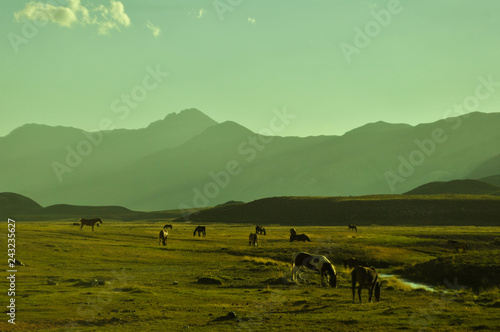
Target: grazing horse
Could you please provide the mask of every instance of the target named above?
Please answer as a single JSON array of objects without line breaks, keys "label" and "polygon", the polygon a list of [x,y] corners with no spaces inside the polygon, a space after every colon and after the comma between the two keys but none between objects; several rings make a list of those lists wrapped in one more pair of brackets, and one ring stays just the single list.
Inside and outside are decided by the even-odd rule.
[{"label": "grazing horse", "polygon": [[266,235],[266,231],[264,227],[257,225],[255,229],[255,233],[261,235]]},{"label": "grazing horse", "polygon": [[167,243],[168,230],[167,232],[167,230],[161,230],[159,234],[159,246],[162,241],[163,243],[164,247]]},{"label": "grazing horse", "polygon": [[368,267],[356,266],[351,273],[353,299],[353,303],[355,303],[355,291],[356,283],[359,283],[358,292],[359,302],[362,303],[361,294],[363,287],[368,288],[369,294],[369,302],[371,302],[372,294],[375,289],[375,298],[377,302],[380,300],[380,282],[378,274],[373,267]]},{"label": "grazing horse", "polygon": [[316,272],[319,272],[321,276],[321,284],[324,285],[324,278],[326,277],[329,284],[332,288],[336,288],[337,282],[337,275],[335,269],[333,265],[326,257],[319,255],[313,255],[303,252],[295,252],[292,257],[292,281],[298,282],[297,277],[297,272],[303,267]]},{"label": "grazing horse", "polygon": [[173,228],[171,224],[167,224],[162,228],[165,229],[169,228],[172,229]]},{"label": "grazing horse", "polygon": [[205,226],[197,226],[193,233],[193,235],[194,237],[197,231],[198,233],[199,238],[200,237],[202,233],[204,238],[206,235],[206,230]]},{"label": "grazing horse", "polygon": [[354,268],[357,266],[361,266],[365,267],[369,266],[366,262],[359,260],[353,257],[350,258],[344,261],[344,266],[347,271],[347,267]]},{"label": "grazing horse", "polygon": [[348,230],[352,230],[357,232],[357,227],[355,225],[351,224],[348,225]]},{"label": "grazing horse", "polygon": [[80,229],[82,230],[83,226],[92,226],[92,231],[94,231],[94,226],[97,222],[97,226],[99,226],[98,222],[102,224],[102,220],[100,218],[90,219],[86,219],[80,218],[79,221],[81,225]]},{"label": "grazing horse", "polygon": [[459,249],[462,249],[464,253],[465,251],[466,253],[466,249],[469,249],[467,244],[462,242],[452,240],[448,240],[448,244],[456,249],[456,252],[459,252]]},{"label": "grazing horse", "polygon": [[308,236],[304,234],[291,234],[290,237],[290,242],[297,241],[298,241],[307,242],[305,241],[311,242]]},{"label": "grazing horse", "polygon": [[259,246],[258,245],[258,234],[256,233],[250,233],[249,236],[249,245]]},{"label": "grazing horse", "polygon": [[290,230],[290,234],[292,235],[296,235],[297,234],[295,228],[291,228]]}]

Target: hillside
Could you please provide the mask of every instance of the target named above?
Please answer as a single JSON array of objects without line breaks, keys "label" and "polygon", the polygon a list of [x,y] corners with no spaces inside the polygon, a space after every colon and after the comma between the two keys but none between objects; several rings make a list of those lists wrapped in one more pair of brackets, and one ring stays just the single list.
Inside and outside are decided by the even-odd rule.
[{"label": "hillside", "polygon": [[452,180],[454,181],[442,182],[434,182],[425,184],[405,193],[405,195],[425,195],[448,194],[482,195],[491,195],[500,192],[500,187],[478,180]]},{"label": "hillside", "polygon": [[0,193],[0,218],[6,219],[9,218],[19,221],[36,221],[66,219],[75,219],[75,223],[80,218],[95,218],[110,219],[128,221],[135,220],[176,218],[182,215],[180,211],[167,211],[145,212],[132,211],[126,208],[118,206],[78,206],[63,204],[52,205],[44,208],[34,201],[22,195],[11,193]]},{"label": "hillside", "polygon": [[262,199],[241,205],[222,206],[204,210],[189,216],[188,219],[198,223],[213,222],[266,224],[295,225],[347,225],[351,223],[362,225],[376,224],[381,225],[500,225],[500,198],[488,196],[452,195],[411,196],[407,195],[379,195],[375,196],[347,197],[277,197]]},{"label": "hillside", "polygon": [[[452,118],[415,126],[377,122],[354,129],[341,136],[293,137],[268,136],[257,134],[238,124],[230,121],[218,123],[196,110],[187,110],[167,117],[140,130],[109,130],[102,132],[103,140],[88,151],[82,150],[92,140],[100,140],[99,132],[89,133],[73,128],[32,125],[19,128],[0,140],[0,171],[0,186],[3,191],[16,192],[34,199],[44,206],[59,204],[94,206],[124,206],[132,210],[149,211],[214,206],[229,201],[250,201],[264,197],[283,196],[337,196],[404,193],[426,183],[462,178],[498,154],[500,142],[500,113],[473,113],[464,118]],[[86,153],[78,156],[74,154],[79,148]],[[456,123],[461,123],[460,128],[456,131]]]}]

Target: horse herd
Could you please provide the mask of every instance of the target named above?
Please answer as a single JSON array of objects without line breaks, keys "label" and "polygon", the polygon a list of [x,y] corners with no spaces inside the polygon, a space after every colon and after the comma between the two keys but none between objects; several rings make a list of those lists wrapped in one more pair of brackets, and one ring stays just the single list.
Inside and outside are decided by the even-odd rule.
[{"label": "horse herd", "polygon": [[[334,265],[324,256],[318,255],[314,255],[304,252],[295,252],[292,257],[291,280],[298,283],[297,275],[300,269],[303,268],[319,273],[321,277],[321,285],[327,284],[333,288],[337,288],[337,274]],[[367,288],[369,293],[369,301],[370,303],[374,292],[377,303],[380,299],[380,278],[374,267],[370,266],[365,262],[352,257],[344,261],[344,269],[352,268],[351,275],[351,285],[354,304],[355,300],[355,293],[356,285],[358,285],[358,295],[359,301],[361,304],[361,292],[363,288]],[[254,233],[249,233],[249,245],[258,246],[259,235],[266,235],[266,231],[264,227],[257,225]],[[80,218],[78,223],[73,223],[73,225],[79,225],[81,230],[85,226],[91,226],[94,232],[94,225],[102,224],[101,218],[89,219]],[[290,228],[290,242],[299,241],[306,242],[311,242],[310,238],[305,234],[297,234],[295,228]],[[172,224],[166,224],[159,234],[159,244],[167,245],[168,228],[173,229]],[[447,244],[453,247],[458,253],[460,248],[464,252],[470,247],[465,243],[453,240],[449,240]],[[194,229],[193,236],[206,236],[206,227],[199,225]],[[357,231],[357,226],[349,224],[347,229]],[[326,278],[327,283],[323,282]]]}]

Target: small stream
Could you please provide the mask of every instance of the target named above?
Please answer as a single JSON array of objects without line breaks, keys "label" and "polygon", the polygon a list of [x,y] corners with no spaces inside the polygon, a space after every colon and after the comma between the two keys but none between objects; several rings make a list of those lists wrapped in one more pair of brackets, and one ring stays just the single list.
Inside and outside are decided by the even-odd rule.
[{"label": "small stream", "polygon": [[430,292],[434,292],[437,291],[434,287],[426,284],[414,282],[400,277],[400,276],[395,275],[391,274],[385,274],[381,273],[378,275],[382,278],[390,278],[394,277],[400,282],[405,285],[410,287],[413,289],[423,289]]}]

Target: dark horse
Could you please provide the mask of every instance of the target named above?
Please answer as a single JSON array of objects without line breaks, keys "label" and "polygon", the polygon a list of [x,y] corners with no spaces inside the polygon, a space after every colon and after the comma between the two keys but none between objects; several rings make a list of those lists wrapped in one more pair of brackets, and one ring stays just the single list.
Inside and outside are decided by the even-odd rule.
[{"label": "dark horse", "polygon": [[102,224],[102,220],[100,218],[90,219],[86,219],[80,218],[79,221],[81,225],[80,229],[82,229],[84,225],[87,226],[92,226],[92,231],[94,231],[94,226],[97,222],[97,226],[99,226],[98,222]]},{"label": "dark horse", "polygon": [[264,227],[257,225],[255,228],[255,233],[261,235],[266,235],[266,231]]},{"label": "dark horse", "polygon": [[297,234],[295,228],[291,228],[290,230],[290,234],[292,235],[296,235]]},{"label": "dark horse", "polygon": [[255,246],[258,246],[258,234],[256,233],[250,233],[249,236],[249,245],[253,245],[252,244]]},{"label": "dark horse", "polygon": [[348,230],[352,230],[357,232],[357,227],[355,225],[351,224],[348,225]]},{"label": "dark horse", "polygon": [[350,258],[344,261],[344,266],[346,270],[348,268],[346,267],[354,268],[357,266],[365,266],[363,267],[369,266],[366,262],[359,260],[353,257]]},{"label": "dark horse", "polygon": [[290,242],[297,241],[307,242],[311,242],[308,236],[304,234],[291,234],[290,237]]},{"label": "dark horse", "polygon": [[206,230],[205,226],[197,226],[193,233],[193,235],[194,237],[197,231],[198,233],[199,238],[200,237],[202,233],[204,238],[206,235]]},{"label": "dark horse", "polygon": [[167,243],[167,241],[168,231],[164,230],[161,230],[159,234],[159,246],[162,241],[163,243],[164,247]]},{"label": "dark horse", "polygon": [[465,243],[453,240],[448,240],[448,244],[456,249],[456,252],[459,252],[459,249],[462,249],[464,253],[465,251],[466,253],[466,249],[469,249],[467,244]]},{"label": "dark horse", "polygon": [[361,296],[361,292],[364,287],[368,288],[369,294],[369,302],[371,302],[372,294],[375,289],[375,298],[377,302],[380,300],[380,282],[378,274],[373,267],[368,267],[356,266],[351,273],[353,299],[353,303],[355,303],[355,291],[356,283],[359,283],[358,292],[359,302],[362,303]]},{"label": "dark horse", "polygon": [[329,284],[332,288],[336,288],[337,282],[337,275],[335,269],[333,265],[326,257],[319,255],[313,255],[303,252],[298,252],[293,254],[292,259],[292,281],[297,281],[297,272],[303,267],[316,272],[319,272],[321,276],[321,284],[324,285],[324,278],[326,277]]},{"label": "dark horse", "polygon": [[168,229],[168,228],[172,229],[173,228],[171,224],[167,224],[162,228],[164,229]]}]

